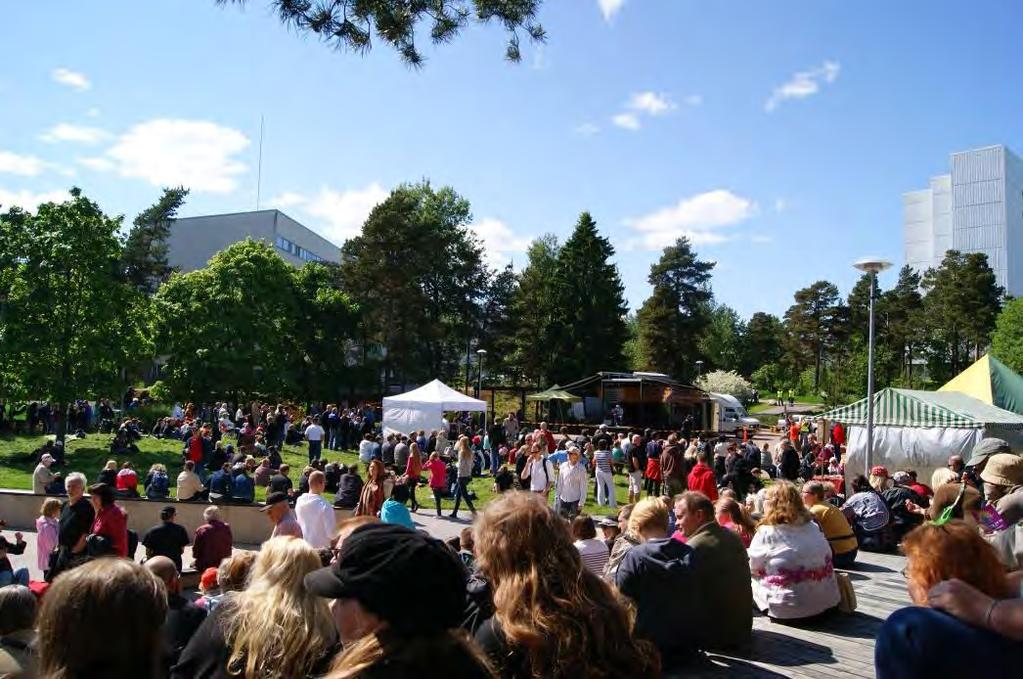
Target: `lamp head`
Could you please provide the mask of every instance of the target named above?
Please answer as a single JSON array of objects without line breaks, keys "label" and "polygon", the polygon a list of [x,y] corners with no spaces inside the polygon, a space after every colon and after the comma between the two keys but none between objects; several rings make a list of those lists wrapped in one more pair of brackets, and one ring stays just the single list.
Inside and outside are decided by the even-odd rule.
[{"label": "lamp head", "polygon": [[867,273],[877,274],[894,266],[890,261],[878,258],[869,257],[858,260],[853,264],[854,268]]}]

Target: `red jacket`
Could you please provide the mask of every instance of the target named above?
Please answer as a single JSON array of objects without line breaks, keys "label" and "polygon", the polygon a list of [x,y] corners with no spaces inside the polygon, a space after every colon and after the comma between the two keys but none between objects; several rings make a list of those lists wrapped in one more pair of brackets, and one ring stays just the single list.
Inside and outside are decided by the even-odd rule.
[{"label": "red jacket", "polygon": [[193,463],[198,464],[202,462],[203,454],[203,439],[199,436],[193,436],[189,441],[189,450],[188,457]]},{"label": "red jacket", "polygon": [[699,461],[690,472],[687,479],[689,490],[703,492],[713,503],[718,499],[718,495],[715,476],[713,471],[709,466]]},{"label": "red jacket", "polygon": [[128,557],[127,516],[123,509],[115,504],[102,508],[98,513],[92,526],[91,532],[106,537],[110,540],[114,553],[122,557]]}]

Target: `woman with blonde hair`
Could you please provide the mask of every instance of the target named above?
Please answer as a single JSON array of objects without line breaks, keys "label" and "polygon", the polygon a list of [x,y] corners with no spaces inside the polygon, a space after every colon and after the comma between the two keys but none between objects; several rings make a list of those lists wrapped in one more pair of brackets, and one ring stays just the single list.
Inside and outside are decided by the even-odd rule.
[{"label": "woman with blonde hair", "polygon": [[116,460],[108,460],[99,474],[96,483],[104,483],[112,487],[116,486],[118,468]]},{"label": "woman with blonde hair", "polygon": [[755,606],[773,618],[792,619],[812,617],[833,608],[839,603],[840,595],[833,568],[832,551],[827,540],[803,502],[800,492],[792,483],[779,481],[767,488],[765,496],[765,514],[748,549]]},{"label": "woman with blonde hair", "polygon": [[237,676],[252,679],[320,676],[325,672],[338,647],[337,632],[326,601],[306,591],[304,577],[322,566],[318,553],[303,540],[291,537],[278,537],[265,542],[254,563],[247,587],[242,591],[225,596],[188,643],[170,676],[183,679],[190,678]]},{"label": "woman with blonde hair", "polygon": [[415,493],[422,470],[423,466],[423,461],[418,443],[414,441],[410,441],[409,448],[409,454],[404,473],[405,481],[408,489],[410,501],[410,508],[412,512],[417,512],[419,508]]},{"label": "woman with blonde hair", "polygon": [[59,523],[58,519],[61,509],[61,501],[56,498],[47,498],[43,503],[40,510],[40,516],[36,518],[37,546],[37,566],[44,575],[44,580],[48,572],[51,554],[57,549],[59,541]]},{"label": "woman with blonde hair", "polygon": [[165,465],[158,463],[152,465],[145,478],[143,484],[147,499],[155,499],[159,500],[166,499],[169,495],[169,479]]},{"label": "woman with blonde hair", "polygon": [[659,676],[658,656],[653,647],[633,635],[633,618],[620,596],[606,583],[585,568],[569,534],[568,524],[555,514],[538,495],[527,493],[507,493],[489,503],[473,530],[478,568],[492,587],[495,613],[478,628],[475,637],[502,677],[576,678],[629,676],[636,678]]},{"label": "woman with blonde hair", "polygon": [[354,512],[355,516],[377,516],[386,498],[384,485],[386,472],[383,462],[378,459],[373,459],[369,464],[366,481],[363,487],[358,504]]},{"label": "woman with blonde hair", "polygon": [[947,467],[942,467],[937,469],[932,473],[930,486],[935,492],[942,486],[948,483],[959,482],[959,476],[952,470]]},{"label": "woman with blonde hair", "polygon": [[462,499],[464,499],[472,515],[476,516],[476,511],[468,492],[468,484],[471,480],[473,467],[475,462],[475,456],[471,449],[468,437],[462,435],[456,443],[457,459],[457,480],[454,509],[449,516],[457,519],[457,513]]}]

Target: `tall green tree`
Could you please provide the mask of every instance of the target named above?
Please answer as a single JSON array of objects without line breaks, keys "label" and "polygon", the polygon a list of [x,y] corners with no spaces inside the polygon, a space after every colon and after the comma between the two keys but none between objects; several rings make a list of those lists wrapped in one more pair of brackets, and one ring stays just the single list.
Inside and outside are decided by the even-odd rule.
[{"label": "tall green tree", "polygon": [[[854,337],[864,342],[868,340],[869,330],[870,274],[864,273],[857,281],[847,297],[848,318],[847,333],[850,337]],[[875,303],[881,295],[880,290],[875,290]]]},{"label": "tall green tree", "polygon": [[923,276],[922,287],[926,294],[923,301],[924,321],[928,337],[928,367],[931,378],[938,382],[947,380],[965,368],[972,357],[976,358],[989,344],[1001,306],[1002,288],[997,285],[995,276],[984,253],[964,253],[949,249],[939,267],[928,270]]},{"label": "tall green tree", "polygon": [[560,312],[564,324],[559,347],[561,354],[553,376],[556,381],[563,383],[602,371],[622,370],[625,365],[623,347],[628,335],[625,318],[628,309],[624,297],[624,288],[617,267],[610,261],[615,251],[609,240],[599,234],[596,224],[588,212],[582,212],[572,234],[559,251],[555,275]]},{"label": "tall green tree", "polygon": [[886,342],[899,365],[899,374],[910,389],[914,387],[913,367],[924,336],[923,319],[923,299],[920,291],[921,275],[907,265],[900,269],[898,280],[892,289],[884,293],[882,301]]},{"label": "tall green tree", "polygon": [[747,332],[746,325],[735,310],[725,304],[712,306],[707,325],[699,338],[698,345],[706,363],[705,370],[728,372],[740,370],[743,351],[743,346]]},{"label": "tall green tree", "polygon": [[293,395],[297,392],[298,364],[294,325],[302,320],[295,290],[293,268],[278,255],[272,246],[262,241],[245,240],[232,245],[214,255],[205,268],[185,273],[175,273],[159,290],[154,298],[158,319],[158,352],[169,357],[161,377],[176,398],[200,401]]},{"label": "tall green tree", "polygon": [[512,364],[518,367],[523,378],[540,388],[550,386],[560,354],[561,338],[565,323],[561,308],[557,275],[560,246],[556,237],[550,233],[532,241],[527,250],[527,263],[519,277],[519,285],[512,302],[512,313],[515,323],[512,333]]},{"label": "tall green tree", "polygon": [[997,319],[992,341],[992,354],[1018,372],[1023,372],[1023,298],[1016,298],[1006,303]]},{"label": "tall green tree", "polygon": [[639,348],[645,368],[667,373],[682,381],[690,381],[695,375],[695,362],[699,356],[698,339],[708,323],[711,298],[710,280],[714,262],[700,260],[687,237],[681,237],[672,245],[664,249],[659,261],[652,265],[648,281],[654,287],[651,295],[637,312]]},{"label": "tall green tree", "polygon": [[[411,66],[420,66],[424,59],[416,42],[416,32],[427,32],[433,45],[451,42],[463,27],[472,22],[483,24],[497,23],[509,33],[506,59],[517,62],[521,59],[520,32],[538,44],[544,42],[547,36],[535,17],[543,0],[273,0],[269,4],[282,23],[302,34],[312,34],[337,50],[364,53],[369,51],[375,38],[396,50],[403,62]],[[246,0],[216,0],[217,4],[245,4]]]},{"label": "tall green tree", "polygon": [[839,292],[835,285],[826,281],[818,281],[796,292],[794,304],[785,313],[786,337],[788,364],[795,373],[802,371],[805,367],[812,364],[814,369],[813,387],[817,388],[821,381],[821,372],[827,350],[835,344],[834,338],[841,319],[841,307],[839,303]]},{"label": "tall green tree", "polygon": [[763,312],[755,312],[746,324],[745,332],[742,338],[741,351],[741,363],[739,372],[745,375],[752,376],[753,372],[762,366],[778,362],[782,356],[783,327],[781,322],[776,316]]},{"label": "tall green tree", "polygon": [[514,349],[513,340],[514,330],[519,321],[513,314],[513,307],[518,287],[518,277],[510,264],[490,277],[482,304],[480,326],[480,347],[488,352],[485,363],[486,374],[490,376],[490,381],[509,379],[514,382],[521,375],[518,367],[510,360]]},{"label": "tall green tree", "polygon": [[385,380],[404,385],[438,377],[451,378],[457,375],[468,344],[479,340],[481,302],[486,290],[488,273],[482,261],[482,246],[468,226],[472,218],[469,203],[448,186],[435,190],[428,181],[399,186],[370,213],[359,236],[347,240],[342,249],[341,276],[344,288],[360,307],[367,341],[382,348]]},{"label": "tall green tree", "polygon": [[[15,381],[26,396],[51,400],[59,416],[58,437],[64,438],[66,405],[76,399],[108,395],[121,386],[121,369],[152,353],[149,305],[144,297],[123,281],[118,269],[122,247],[118,235],[122,219],[106,216],[97,204],[87,199],[78,188],[73,188],[67,202],[41,204],[34,215],[15,209],[0,215],[0,258],[5,270],[0,278],[5,288],[1,353],[16,360],[18,376]],[[12,238],[11,230],[20,231]]]},{"label": "tall green tree", "polygon": [[186,188],[180,186],[175,188],[165,188],[159,200],[136,217],[125,241],[122,254],[121,269],[126,280],[138,290],[147,294],[154,294],[159,286],[168,279],[173,270],[168,263],[169,246],[167,241],[172,223],[189,192]]}]

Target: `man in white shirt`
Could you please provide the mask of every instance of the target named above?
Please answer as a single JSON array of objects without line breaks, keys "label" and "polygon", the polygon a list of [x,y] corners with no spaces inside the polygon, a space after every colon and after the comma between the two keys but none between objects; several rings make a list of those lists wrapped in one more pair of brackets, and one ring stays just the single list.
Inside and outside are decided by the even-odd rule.
[{"label": "man in white shirt", "polygon": [[47,494],[47,488],[61,475],[59,473],[55,474],[49,469],[55,459],[48,453],[44,453],[41,457],[38,465],[33,472],[33,492],[36,494]]},{"label": "man in white shirt", "polygon": [[528,480],[530,491],[546,496],[552,486],[555,479],[553,467],[550,461],[541,452],[541,445],[533,444],[530,453],[530,457],[521,474],[521,479]]},{"label": "man in white shirt", "polygon": [[198,495],[204,490],[203,485],[198,475],[194,473],[194,462],[191,460],[186,460],[183,471],[178,475],[176,485],[176,500],[183,501],[202,499]]},{"label": "man in white shirt", "polygon": [[320,425],[320,418],[317,416],[313,418],[312,423],[307,426],[304,433],[308,446],[308,454],[310,463],[320,458],[322,450],[322,443],[324,436],[324,430]]},{"label": "man in white shirt", "polygon": [[[567,519],[572,520],[579,512],[580,507],[585,503],[586,493],[588,482],[588,476],[585,465],[580,463],[580,450],[574,445],[568,449],[568,460],[559,466],[556,489],[556,503],[559,513]],[[544,472],[540,470],[541,477]]]},{"label": "man in white shirt", "polygon": [[504,421],[503,426],[506,439],[509,443],[513,443],[516,441],[519,431],[519,424],[515,416],[515,414],[510,412]]},{"label": "man in white shirt", "polygon": [[304,539],[315,549],[321,549],[329,547],[334,538],[336,530],[336,521],[333,506],[321,496],[325,487],[325,476],[323,472],[315,471],[309,475],[309,492],[300,496],[296,502],[295,511]]}]

